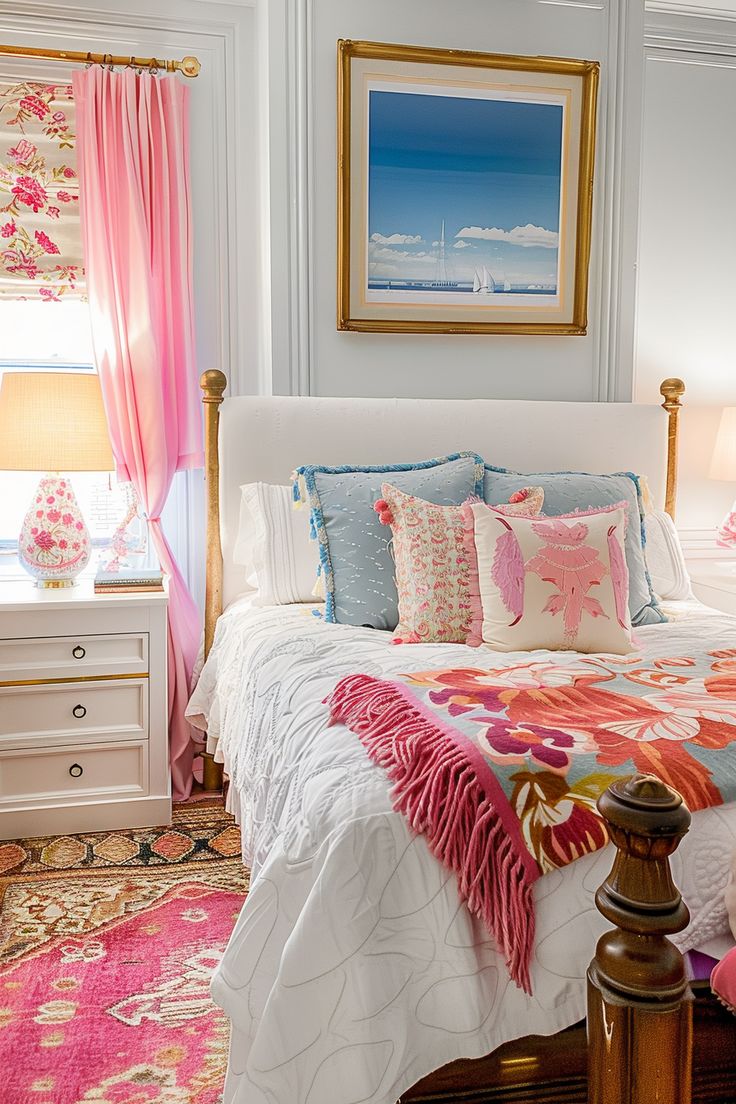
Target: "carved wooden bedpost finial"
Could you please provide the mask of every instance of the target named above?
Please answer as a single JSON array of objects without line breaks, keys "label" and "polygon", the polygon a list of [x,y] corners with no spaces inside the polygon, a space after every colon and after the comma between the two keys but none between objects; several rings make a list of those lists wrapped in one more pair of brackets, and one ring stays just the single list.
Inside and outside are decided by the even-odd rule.
[{"label": "carved wooden bedpost finial", "polygon": [[668,415],[668,444],[665,510],[674,520],[677,490],[679,414],[682,407],[681,398],[685,391],[685,384],[681,379],[672,377],[664,380],[660,386],[660,393],[663,397],[664,401],[662,405]]},{"label": "carved wooden bedpost finial", "polygon": [[[206,659],[212,645],[216,622],[222,610],[222,585],[223,567],[220,534],[219,493],[219,456],[218,449],[219,409],[227,383],[225,375],[219,370],[211,369],[201,373],[200,386],[203,393],[206,497],[206,577],[204,655]],[[215,763],[211,755],[204,755],[204,785],[207,790],[221,789],[222,784],[222,766]]]},{"label": "carved wooden bedpost finial", "polygon": [[597,908],[616,927],[602,935],[588,972],[589,1104],[691,1104],[692,1007],[683,957],[667,936],[686,927],[690,915],[673,881],[669,859],[690,825],[690,815],[681,797],[654,776],[640,775],[612,783],[597,803],[617,850],[612,870],[596,895]]}]

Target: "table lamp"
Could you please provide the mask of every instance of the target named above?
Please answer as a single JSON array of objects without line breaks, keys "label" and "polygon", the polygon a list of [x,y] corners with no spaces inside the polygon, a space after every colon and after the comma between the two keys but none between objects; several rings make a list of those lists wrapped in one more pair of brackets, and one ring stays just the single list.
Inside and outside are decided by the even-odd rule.
[{"label": "table lamp", "polygon": [[[736,407],[728,407],[723,410],[714,448],[709,475],[714,479],[727,481],[736,483]],[[722,547],[736,547],[736,501],[719,526],[717,542]]]},{"label": "table lamp", "polygon": [[0,470],[44,471],[22,525],[18,545],[19,560],[40,587],[70,587],[90,559],[90,537],[67,473],[77,471],[111,471],[114,465],[99,380],[93,373],[67,372],[4,372],[0,389]]}]

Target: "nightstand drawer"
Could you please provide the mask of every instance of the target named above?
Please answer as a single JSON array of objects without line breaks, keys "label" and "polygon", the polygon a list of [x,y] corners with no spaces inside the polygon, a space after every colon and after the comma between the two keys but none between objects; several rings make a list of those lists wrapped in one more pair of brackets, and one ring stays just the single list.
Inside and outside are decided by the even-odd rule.
[{"label": "nightstand drawer", "polygon": [[47,746],[75,742],[85,735],[96,741],[140,739],[148,736],[148,683],[146,679],[126,679],[0,688],[0,748],[15,743],[28,747],[43,743]]},{"label": "nightstand drawer", "polygon": [[144,743],[131,743],[123,745],[109,745],[43,750],[38,749],[0,752],[0,811],[4,803],[32,804],[36,802],[85,801],[122,794],[140,795],[147,793],[147,752]]},{"label": "nightstand drawer", "polygon": [[4,640],[0,642],[0,684],[52,679],[75,679],[92,676],[128,674],[144,675],[148,670],[148,633],[71,636]]}]

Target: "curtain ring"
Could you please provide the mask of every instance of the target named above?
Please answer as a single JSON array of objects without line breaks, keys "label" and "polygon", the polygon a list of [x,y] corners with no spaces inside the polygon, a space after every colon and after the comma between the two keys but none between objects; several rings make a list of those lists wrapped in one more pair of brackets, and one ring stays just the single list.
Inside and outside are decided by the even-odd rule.
[{"label": "curtain ring", "polygon": [[92,55],[90,51],[87,52],[85,68],[90,69],[94,63],[92,57]]},{"label": "curtain ring", "polygon": [[159,72],[159,66],[156,58],[153,57],[149,66],[149,71],[153,77],[157,76]]}]

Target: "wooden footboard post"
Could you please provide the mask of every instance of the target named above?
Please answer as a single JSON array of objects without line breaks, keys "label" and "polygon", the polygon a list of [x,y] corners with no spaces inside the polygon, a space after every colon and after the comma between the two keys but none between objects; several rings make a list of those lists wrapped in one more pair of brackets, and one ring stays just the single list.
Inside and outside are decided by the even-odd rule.
[{"label": "wooden footboard post", "polygon": [[617,850],[612,871],[595,896],[598,910],[616,926],[601,937],[588,973],[588,1104],[691,1104],[692,1002],[683,957],[666,935],[682,930],[688,923],[689,913],[672,879],[669,858],[688,829],[691,817],[680,796],[655,777],[638,775],[612,784],[597,803]]}]

